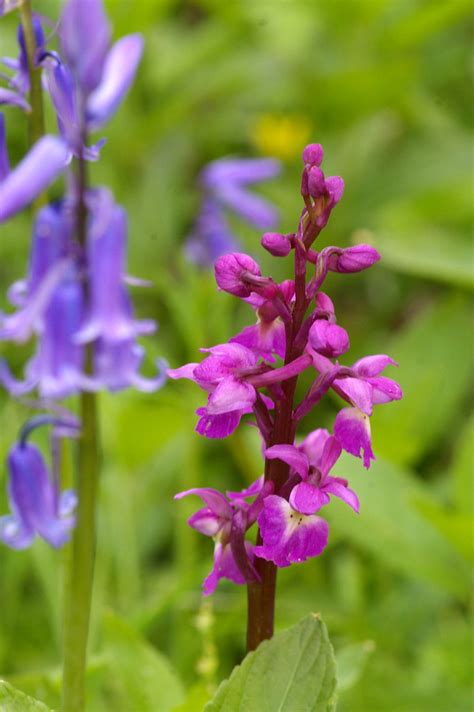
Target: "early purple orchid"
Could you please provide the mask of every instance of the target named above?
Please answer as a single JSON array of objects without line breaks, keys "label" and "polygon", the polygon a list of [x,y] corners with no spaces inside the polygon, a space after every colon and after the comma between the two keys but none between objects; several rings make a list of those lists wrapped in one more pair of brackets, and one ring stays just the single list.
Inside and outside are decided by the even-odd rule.
[{"label": "early purple orchid", "polygon": [[177,369],[171,369],[167,371],[169,377],[173,379],[185,378],[192,380],[209,393],[207,406],[198,409],[197,413],[200,417],[196,430],[207,437],[216,438],[226,437],[236,429],[243,415],[251,412],[256,399],[255,388],[244,380],[242,376],[247,373],[254,371],[257,364],[258,358],[253,351],[239,344],[224,344],[208,349],[201,349],[210,354],[201,364],[192,363]]},{"label": "early purple orchid", "polygon": [[[336,378],[332,381],[331,388],[350,404],[351,408],[345,408],[338,413],[334,427],[336,436],[345,450],[358,458],[362,449],[364,455],[363,459],[365,468],[370,468],[370,462],[374,457],[371,445],[370,417],[374,405],[401,399],[403,394],[399,384],[392,379],[379,375],[388,365],[398,365],[395,361],[386,355],[376,355],[362,358],[352,365],[351,370],[353,375],[342,379]],[[313,353],[313,362],[316,369],[322,374],[327,373],[333,370],[334,364],[322,354]]]},{"label": "early purple orchid", "polygon": [[[268,605],[268,592],[275,589],[274,566],[283,567],[320,555],[327,545],[329,528],[320,513],[334,495],[359,513],[359,499],[345,479],[330,474],[343,449],[358,457],[363,453],[364,466],[368,467],[372,458],[369,418],[375,405],[402,398],[401,388],[396,382],[380,375],[382,370],[395,362],[388,356],[371,356],[360,359],[351,367],[340,365],[337,360],[350,349],[348,332],[337,323],[334,304],[321,288],[329,271],[348,274],[367,269],[381,258],[376,249],[365,244],[342,248],[330,246],[318,251],[311,247],[327,224],[343,193],[344,181],[336,176],[326,178],[320,167],[323,157],[321,144],[310,144],[303,152],[304,165],[301,185],[304,207],[295,233],[266,232],[261,245],[275,257],[282,258],[294,251],[294,277],[279,284],[265,274],[252,256],[239,252],[222,255],[215,263],[215,278],[219,289],[248,303],[257,313],[257,324],[247,327],[224,344],[205,350],[210,354],[201,364],[193,363],[168,371],[171,378],[188,378],[209,393],[207,406],[196,411],[201,417],[196,431],[209,437],[228,437],[246,414],[252,413],[264,442],[265,472],[258,495],[257,540],[246,540],[245,547],[252,551],[253,569],[245,569],[239,560],[226,558],[226,547],[216,548],[216,569],[239,583],[244,579],[249,585],[249,599],[252,615],[271,629],[273,605]],[[205,175],[206,184],[225,202],[251,219],[254,201],[244,202],[239,188],[228,186],[237,174],[243,186],[251,174],[250,166],[213,165]],[[190,519],[191,526],[209,535],[224,533],[226,543],[236,516],[231,504],[241,500],[228,499],[213,490],[212,503],[201,494],[212,490],[189,490],[205,498],[207,507]],[[336,415],[334,434],[319,428],[310,433],[299,446],[293,445],[298,426],[331,388],[350,404]],[[302,371],[308,371],[313,381],[301,401],[295,404],[296,382]],[[262,641],[262,628],[250,632],[250,648]],[[242,529],[246,533],[255,520],[251,516]],[[283,360],[283,365],[274,365],[277,357]]]},{"label": "early purple orchid", "polygon": [[[285,323],[281,317],[282,305],[275,306],[274,299],[267,299],[257,293],[253,293],[244,300],[255,309],[257,316],[257,324],[244,328],[244,330],[230,339],[229,343],[240,343],[268,362],[273,363],[276,355],[284,360],[285,356],[286,340]],[[285,306],[289,309],[294,296],[294,280],[287,280],[278,285],[279,295]]]}]

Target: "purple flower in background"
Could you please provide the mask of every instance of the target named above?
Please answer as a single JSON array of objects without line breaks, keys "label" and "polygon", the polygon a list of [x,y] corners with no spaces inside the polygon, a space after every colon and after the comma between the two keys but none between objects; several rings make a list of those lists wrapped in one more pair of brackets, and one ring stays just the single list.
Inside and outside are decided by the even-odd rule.
[{"label": "purple flower in background", "polygon": [[[9,80],[10,91],[0,88],[0,103],[3,103],[18,106],[26,111],[30,110],[29,105],[24,98],[28,92],[30,87],[28,60],[23,28],[19,23],[17,35],[19,50],[18,58],[4,57],[0,58],[0,62],[15,73]],[[40,19],[33,14],[32,21],[33,29],[37,51],[35,59],[37,65],[39,58],[44,51],[45,43],[45,38]],[[0,17],[2,13],[0,4]]]},{"label": "purple flower in background", "polygon": [[47,135],[40,139],[31,149],[25,157],[13,170],[9,171],[9,167],[5,145],[5,136],[2,117],[0,129],[0,223],[4,222],[22,210],[47,188],[50,184],[66,167],[68,160],[68,149],[62,140],[56,137]]},{"label": "purple flower in background", "polygon": [[140,321],[133,320],[132,307],[125,285],[125,277],[127,230],[127,220],[125,211],[119,205],[111,204],[106,215],[104,210],[97,217],[95,221],[98,225],[97,230],[93,221],[91,228],[91,234],[88,244],[88,253],[90,288],[90,311],[82,327],[76,336],[77,342],[84,343],[92,341],[100,337],[104,342],[114,342],[130,340],[138,335],[154,333],[157,325],[152,320]]},{"label": "purple flower in background", "polygon": [[24,343],[34,332],[38,332],[42,329],[43,316],[54,291],[70,266],[70,261],[67,256],[67,247],[70,227],[61,204],[46,206],[39,211],[34,224],[27,279],[18,281],[12,284],[8,293],[10,303],[20,308],[14,314],[6,315],[0,314],[0,340],[9,340]]},{"label": "purple flower in background", "polygon": [[200,176],[200,182],[204,195],[202,209],[191,235],[186,244],[186,251],[190,259],[199,264],[210,264],[221,255],[235,250],[238,243],[230,229],[225,216],[225,209],[230,211],[254,227],[264,229],[270,229],[276,226],[278,219],[278,212],[268,201],[250,192],[246,186],[273,178],[280,173],[280,163],[273,159],[235,159],[227,158],[211,162],[204,168]]},{"label": "purple flower in background", "polygon": [[21,0],[0,0],[0,17],[9,12],[18,8],[20,4]]},{"label": "purple flower in background", "polygon": [[101,128],[113,115],[133,82],[143,51],[143,38],[138,34],[131,34],[120,39],[110,49],[110,30],[101,0],[69,0],[64,9],[60,23],[61,52],[66,61],[54,53],[44,55],[49,93],[57,114],[59,130],[75,156],[83,155],[87,160],[97,160],[103,140],[90,147],[83,146],[83,134]]},{"label": "purple flower in background", "polygon": [[60,494],[58,487],[52,479],[42,455],[36,447],[27,443],[20,443],[13,446],[8,456],[8,467],[10,476],[8,486],[8,493],[12,515],[0,517],[0,540],[13,549],[23,549],[29,546],[38,535],[54,547],[59,547],[69,539],[71,529],[75,522],[73,512],[76,505],[76,495],[69,489]]},{"label": "purple flower in background", "polygon": [[222,210],[216,201],[210,197],[203,200],[201,210],[192,233],[187,240],[185,246],[186,254],[190,261],[201,266],[207,266],[213,264],[217,258],[226,253],[237,251],[238,243],[230,228],[227,220]]}]

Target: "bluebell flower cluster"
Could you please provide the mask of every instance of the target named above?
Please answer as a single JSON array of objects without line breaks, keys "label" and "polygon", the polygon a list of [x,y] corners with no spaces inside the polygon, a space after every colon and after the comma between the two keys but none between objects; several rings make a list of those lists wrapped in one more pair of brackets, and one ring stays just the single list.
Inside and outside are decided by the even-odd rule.
[{"label": "bluebell flower cluster", "polygon": [[[67,0],[56,32],[46,40],[44,18],[32,17],[36,44],[34,63],[56,113],[59,135],[47,135],[38,140],[19,164],[11,169],[7,148],[5,118],[0,112],[0,223],[10,219],[47,190],[52,181],[65,173],[67,190],[61,200],[41,206],[34,218],[27,275],[12,285],[7,294],[13,310],[0,314],[0,340],[22,344],[34,338],[37,348],[18,379],[4,360],[0,360],[0,383],[14,398],[34,391],[43,407],[83,391],[116,391],[130,387],[146,392],[156,391],[165,381],[164,363],[157,361],[155,377],[146,377],[140,373],[145,351],[136,339],[157,329],[153,320],[136,320],[126,274],[128,224],[125,209],[116,203],[110,190],[104,187],[87,187],[82,193],[74,163],[98,160],[105,138],[89,145],[89,134],[103,127],[116,111],[132,83],[143,52],[143,40],[139,34],[130,34],[111,45],[111,31],[101,0]],[[64,514],[63,502],[50,480],[38,449],[25,443],[14,447],[9,454],[11,519],[2,520],[0,539],[18,549],[31,542],[35,532],[55,546],[67,539],[72,519]],[[18,57],[1,60],[13,72],[6,87],[0,88],[0,102],[29,113],[28,95],[30,84],[27,52],[22,27],[18,30]],[[81,209],[86,216],[82,239],[79,228]],[[10,9],[3,2],[0,12]]]}]

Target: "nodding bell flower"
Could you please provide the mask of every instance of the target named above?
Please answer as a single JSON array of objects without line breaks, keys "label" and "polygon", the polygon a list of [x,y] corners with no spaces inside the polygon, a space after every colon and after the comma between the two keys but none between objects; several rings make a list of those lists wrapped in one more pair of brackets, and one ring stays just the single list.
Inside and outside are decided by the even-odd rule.
[{"label": "nodding bell flower", "polygon": [[69,159],[69,153],[66,145],[61,139],[48,135],[38,140],[23,159],[14,169],[10,170],[5,142],[5,134],[3,114],[0,114],[0,223],[4,222],[22,210],[28,205],[41,193],[48,188],[50,184],[65,168]]},{"label": "nodding bell flower", "polygon": [[43,59],[46,70],[48,89],[57,114],[58,126],[72,153],[76,156],[82,156],[87,160],[97,160],[104,140],[88,148],[83,144],[84,133],[98,130],[112,117],[132,84],[143,52],[143,38],[137,33],[120,38],[110,49],[110,30],[101,0],[67,0],[60,21],[61,56],[56,53],[45,53]]},{"label": "nodding bell flower", "polygon": [[14,445],[9,452],[7,461],[9,473],[8,494],[12,514],[0,518],[0,540],[11,548],[20,550],[29,547],[38,535],[56,549],[69,540],[71,531],[75,523],[74,511],[77,501],[75,493],[69,489],[60,494],[58,485],[54,481],[38,448],[26,442],[21,442]]},{"label": "nodding bell flower", "polygon": [[201,264],[212,264],[215,259],[228,252],[233,252],[237,248],[238,242],[229,227],[225,214],[226,209],[256,228],[269,229],[275,227],[278,221],[278,213],[271,203],[247,190],[248,185],[270,179],[278,175],[280,171],[280,163],[273,159],[238,159],[226,158],[211,162],[204,168],[200,176],[200,182],[204,195],[201,211],[186,245],[186,251],[191,261]]},{"label": "nodding bell flower", "polygon": [[[15,73],[8,81],[10,87],[9,91],[0,87],[0,103],[15,105],[28,112],[32,110],[25,98],[30,88],[28,59],[23,27],[22,24],[18,24],[17,37],[19,53],[17,58],[5,57],[0,58],[0,62]],[[35,65],[38,66],[39,60],[44,51],[46,42],[41,22],[38,16],[32,15],[32,24],[36,48]],[[20,3],[21,0],[17,3],[7,0],[6,5],[14,6]],[[0,17],[2,14],[2,0],[0,0]]]}]

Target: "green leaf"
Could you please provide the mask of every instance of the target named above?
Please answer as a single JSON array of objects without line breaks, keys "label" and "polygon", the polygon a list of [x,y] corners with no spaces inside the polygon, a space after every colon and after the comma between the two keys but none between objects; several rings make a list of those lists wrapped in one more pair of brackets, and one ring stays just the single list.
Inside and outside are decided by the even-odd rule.
[{"label": "green leaf", "polygon": [[198,710],[202,710],[210,697],[210,692],[201,684],[199,684],[194,686],[190,689],[184,702],[177,707],[173,708],[173,712],[195,712]]},{"label": "green leaf", "polygon": [[458,511],[469,517],[474,513],[474,466],[473,453],[474,431],[474,416],[472,416],[462,432],[458,444],[455,455],[453,467],[454,487],[454,502]]},{"label": "green leaf", "polygon": [[49,708],[41,702],[27,695],[11,686],[10,684],[0,679],[0,708],[1,712],[48,712]]},{"label": "green leaf", "polygon": [[327,629],[318,616],[313,614],[307,617],[295,626],[276,635],[270,641],[265,641],[254,651],[248,654],[240,666],[236,667],[229,679],[222,683],[212,701],[206,705],[205,712],[293,712],[328,712],[335,709],[336,689],[336,668],[333,650],[328,638]]},{"label": "green leaf", "polygon": [[129,712],[135,710],[142,712],[169,712],[184,700],[184,690],[181,682],[167,659],[147,642],[128,623],[109,611],[105,618],[105,645],[109,662],[104,677],[106,687],[104,698],[108,700],[107,707],[117,712]]},{"label": "green leaf", "polygon": [[347,478],[358,494],[362,507],[358,516],[344,503],[334,498],[325,515],[337,532],[341,532],[352,542],[356,543],[386,565],[399,571],[413,579],[418,579],[436,585],[439,589],[447,591],[463,600],[468,596],[469,584],[469,572],[465,562],[453,546],[418,510],[420,500],[432,504],[429,488],[408,472],[379,459],[374,462],[368,472],[364,472],[358,459],[343,454],[335,468],[335,475]]},{"label": "green leaf", "polygon": [[472,366],[471,343],[462,336],[471,332],[471,309],[467,300],[454,296],[420,312],[408,327],[387,345],[387,351],[400,365],[398,370],[386,374],[399,381],[404,391],[403,400],[382,406],[377,406],[371,419],[374,442],[374,453],[398,464],[410,464],[415,462],[443,437],[449,437],[449,425],[456,417],[463,401],[467,399]]},{"label": "green leaf", "polygon": [[360,643],[356,643],[348,645],[339,650],[336,655],[337,665],[338,692],[344,692],[354,686],[362,676],[367,660],[375,649],[374,641],[368,640]]},{"label": "green leaf", "polygon": [[377,234],[376,243],[377,247],[383,256],[384,264],[402,272],[432,279],[449,284],[458,285],[472,290],[474,286],[472,267],[473,254],[471,241],[452,231],[444,230],[430,224],[423,224],[419,227],[413,224],[413,219],[410,228],[405,231],[387,231]]}]

